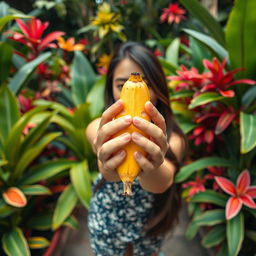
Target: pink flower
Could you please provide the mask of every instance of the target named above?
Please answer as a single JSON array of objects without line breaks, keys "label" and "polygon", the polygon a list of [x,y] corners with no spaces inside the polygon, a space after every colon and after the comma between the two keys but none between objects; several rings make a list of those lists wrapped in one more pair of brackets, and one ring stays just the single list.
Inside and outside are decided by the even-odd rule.
[{"label": "pink flower", "polygon": [[189,188],[188,194],[188,198],[190,198],[194,195],[200,192],[206,191],[205,190],[205,189],[204,185],[206,180],[205,178],[200,178],[202,177],[197,176],[195,180],[196,181],[191,181],[187,182],[182,185],[183,188]]},{"label": "pink flower", "polygon": [[160,20],[162,23],[166,21],[170,24],[174,22],[175,23],[180,23],[181,19],[185,20],[187,18],[183,15],[187,12],[184,9],[180,8],[178,4],[176,3],[172,3],[174,4],[169,4],[169,6],[168,8],[164,8],[163,11],[162,15],[160,16]]},{"label": "pink flower", "polygon": [[250,208],[256,209],[256,205],[254,201],[253,202],[253,198],[256,198],[256,186],[250,186],[250,175],[248,170],[244,170],[239,176],[237,180],[236,186],[229,180],[227,178],[221,177],[215,177],[216,181],[223,191],[230,195],[232,195],[231,196],[227,202],[226,207],[226,218],[227,220],[231,219],[237,215],[241,209],[243,204]]}]

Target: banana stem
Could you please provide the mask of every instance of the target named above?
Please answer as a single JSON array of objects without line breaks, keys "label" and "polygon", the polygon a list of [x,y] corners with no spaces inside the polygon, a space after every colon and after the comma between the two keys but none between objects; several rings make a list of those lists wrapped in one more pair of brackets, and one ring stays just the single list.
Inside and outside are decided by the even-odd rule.
[{"label": "banana stem", "polygon": [[132,190],[132,182],[125,182],[123,183],[124,193],[123,192],[124,196],[132,196],[133,195]]}]

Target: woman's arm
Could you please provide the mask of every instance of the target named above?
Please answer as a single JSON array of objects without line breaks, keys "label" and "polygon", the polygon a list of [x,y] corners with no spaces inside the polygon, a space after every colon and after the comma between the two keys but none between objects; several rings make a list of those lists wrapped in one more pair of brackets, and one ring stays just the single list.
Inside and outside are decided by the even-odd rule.
[{"label": "woman's arm", "polygon": [[[158,169],[146,172],[142,172],[140,176],[139,177],[140,184],[142,188],[148,191],[155,193],[162,193],[168,189],[173,183],[174,178],[176,169],[176,167],[169,159],[165,158],[163,163],[160,165]],[[183,141],[177,134],[173,134],[170,139],[169,144],[173,152],[180,162],[183,157],[183,153],[185,149],[185,145]]]}]

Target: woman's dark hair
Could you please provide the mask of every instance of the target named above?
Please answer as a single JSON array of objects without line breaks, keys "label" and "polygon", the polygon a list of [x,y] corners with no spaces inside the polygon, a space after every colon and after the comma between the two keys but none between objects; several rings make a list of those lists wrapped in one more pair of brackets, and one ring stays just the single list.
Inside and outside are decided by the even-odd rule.
[{"label": "woman's dark hair", "polygon": [[[116,67],[123,59],[128,58],[130,59],[140,66],[143,71],[148,84],[157,96],[157,101],[156,106],[158,110],[163,116],[166,122],[168,140],[170,137],[172,132],[173,132],[182,138],[184,142],[184,148],[187,148],[186,138],[181,130],[174,120],[170,106],[168,89],[165,76],[160,63],[151,51],[145,46],[136,42],[127,42],[129,43],[122,44],[112,58],[108,70],[106,78],[105,95],[105,108],[107,108],[115,102],[112,89],[114,71]],[[178,220],[178,213],[181,206],[181,189],[180,184],[173,183],[163,194],[155,194],[154,207],[154,215],[149,221],[147,227],[147,234],[150,236],[161,235],[171,230]],[[170,148],[165,156],[176,166],[176,171],[179,171],[180,163]]]}]

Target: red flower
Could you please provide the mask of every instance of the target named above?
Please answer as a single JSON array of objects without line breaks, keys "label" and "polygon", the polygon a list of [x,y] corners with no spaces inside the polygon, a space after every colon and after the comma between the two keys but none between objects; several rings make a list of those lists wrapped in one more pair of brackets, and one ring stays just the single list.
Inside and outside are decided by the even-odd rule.
[{"label": "red flower", "polygon": [[65,34],[65,33],[60,31],[56,31],[52,32],[43,38],[42,37],[43,32],[45,31],[49,24],[49,22],[46,22],[42,23],[39,19],[33,18],[26,24],[20,19],[16,19],[16,21],[22,33],[11,31],[12,37],[9,38],[16,41],[17,41],[29,47],[32,51],[33,57],[35,57],[36,56],[46,48],[57,48],[56,44],[52,43],[55,40],[61,36]]},{"label": "red flower", "polygon": [[203,87],[207,80],[209,76],[209,74],[208,73],[200,74],[199,73],[197,69],[193,67],[189,70],[183,65],[181,65],[181,70],[182,71],[178,70],[175,72],[179,75],[177,76],[167,76],[168,79],[172,80],[181,81],[175,89],[177,91],[181,90],[182,89],[188,90],[191,89],[194,91],[199,91]]},{"label": "red flower", "polygon": [[203,63],[206,68],[209,69],[210,73],[209,79],[210,83],[209,83],[202,88],[202,92],[208,91],[212,91],[217,92],[223,96],[226,97],[234,97],[234,91],[230,90],[226,90],[230,87],[236,84],[250,84],[254,85],[255,81],[247,79],[243,79],[234,81],[233,79],[234,75],[240,71],[242,69],[237,69],[227,72],[224,74],[225,67],[227,59],[223,59],[225,60],[220,64],[216,58],[215,57],[211,63],[209,60],[203,60]]},{"label": "red flower", "polygon": [[172,4],[169,4],[169,6],[168,8],[164,8],[163,11],[162,15],[160,16],[160,20],[162,23],[166,21],[170,24],[173,22],[178,24],[179,22],[180,24],[181,19],[185,20],[187,18],[183,15],[187,12],[184,9],[180,8],[178,4],[176,3]]},{"label": "red flower", "polygon": [[236,186],[229,180],[227,178],[221,177],[215,177],[216,181],[223,191],[230,195],[232,195],[231,196],[227,202],[226,207],[226,218],[227,220],[231,219],[237,215],[241,209],[243,204],[251,208],[256,209],[256,205],[254,201],[253,202],[253,198],[256,198],[256,186],[250,186],[250,174],[248,170],[244,170],[239,176],[237,180]]},{"label": "red flower", "polygon": [[194,195],[200,192],[206,191],[205,190],[205,189],[204,185],[206,180],[205,178],[200,178],[202,177],[197,176],[195,180],[196,181],[191,181],[187,182],[182,185],[183,188],[188,188],[189,186],[188,197],[189,198],[190,198]]}]

